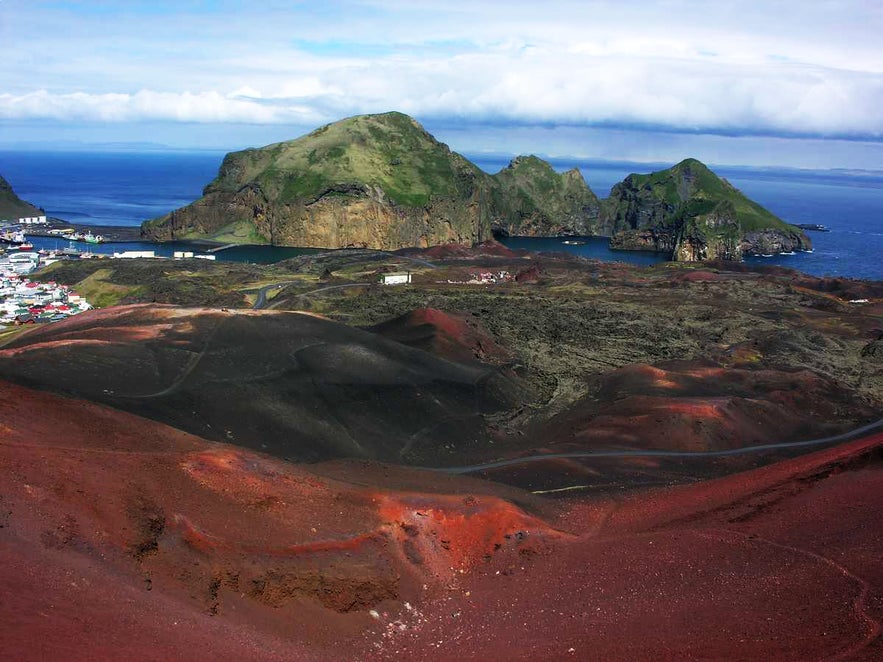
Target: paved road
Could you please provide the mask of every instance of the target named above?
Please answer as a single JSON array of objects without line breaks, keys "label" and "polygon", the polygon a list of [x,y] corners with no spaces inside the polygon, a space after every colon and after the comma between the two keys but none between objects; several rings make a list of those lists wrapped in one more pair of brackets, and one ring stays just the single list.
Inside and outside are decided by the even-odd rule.
[{"label": "paved road", "polygon": [[[257,310],[267,308],[268,304],[267,296],[270,291],[282,289],[287,286],[301,281],[284,281],[277,283],[273,283],[262,287],[256,290],[249,290],[257,293],[257,298],[252,308]],[[395,254],[387,251],[373,250],[367,250],[362,255],[384,255],[399,259],[410,261],[432,269],[436,269],[437,265],[423,259]],[[360,283],[349,283],[319,288],[299,295],[301,297],[330,290],[366,286],[371,283],[358,282]],[[231,244],[231,245],[219,247],[213,250],[220,250],[238,245],[236,244]]]},{"label": "paved road", "polygon": [[257,293],[256,301],[251,308],[256,310],[265,308],[267,305],[267,295],[270,291],[283,289],[284,287],[299,281],[285,281],[283,282],[275,283],[264,286],[256,290],[250,290],[258,292]]},{"label": "paved road", "polygon": [[[285,281],[264,286],[257,290],[251,290],[257,292],[257,298],[251,309],[266,309],[269,305],[267,294],[271,291],[276,290],[280,290],[292,284],[301,282],[303,281]],[[366,287],[375,284],[370,282],[353,282],[348,283],[323,287],[296,295],[298,297],[304,297],[315,294],[332,290],[356,287]]]},{"label": "paved road", "polygon": [[769,451],[793,449],[842,442],[873,431],[883,430],[883,419],[876,421],[842,434],[816,439],[793,442],[784,442],[722,450],[689,452],[684,451],[649,450],[589,451],[581,452],[541,454],[460,467],[431,468],[436,471],[453,474],[464,474],[552,459],[610,458],[625,457],[650,457],[707,458],[732,456]]}]

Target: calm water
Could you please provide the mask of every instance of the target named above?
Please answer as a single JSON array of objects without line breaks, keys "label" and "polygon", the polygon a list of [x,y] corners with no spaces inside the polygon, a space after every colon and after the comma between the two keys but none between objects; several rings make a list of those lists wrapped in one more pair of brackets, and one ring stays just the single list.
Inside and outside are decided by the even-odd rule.
[{"label": "calm water", "polygon": [[[0,171],[21,197],[46,209],[48,215],[63,218],[79,225],[135,225],[198,199],[204,186],[215,177],[224,154],[220,152],[81,152],[0,152]],[[798,171],[721,167],[714,170],[781,218],[793,223],[820,223],[832,229],[828,233],[808,233],[815,246],[814,253],[750,259],[754,262],[783,265],[819,275],[836,275],[883,280],[883,172]],[[597,259],[648,264],[664,260],[660,255],[608,251],[605,239],[591,239],[583,246],[569,246],[556,239],[533,239],[513,238],[506,241],[509,245],[537,250],[559,250],[573,252]],[[557,160],[553,164],[559,169],[578,167],[594,191],[603,198],[612,186],[631,172],[648,172],[657,166]],[[217,253],[218,259],[269,263],[313,250],[274,247],[238,247]],[[149,248],[164,256],[191,246],[148,245],[137,242],[93,247],[95,253]],[[472,159],[487,172],[496,172],[508,164],[508,159],[479,157]],[[35,241],[41,247],[63,247],[64,242],[50,239]]]}]

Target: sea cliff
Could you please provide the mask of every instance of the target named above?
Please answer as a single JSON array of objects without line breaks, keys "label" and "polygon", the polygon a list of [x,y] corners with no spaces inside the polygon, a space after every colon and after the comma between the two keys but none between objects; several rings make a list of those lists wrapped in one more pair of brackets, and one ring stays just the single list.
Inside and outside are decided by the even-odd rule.
[{"label": "sea cliff", "polygon": [[519,156],[498,173],[490,175],[436,139],[408,115],[392,112],[352,117],[322,127],[299,139],[227,154],[215,179],[206,186],[200,200],[142,225],[142,237],[153,240],[208,239],[224,242],[330,248],[357,247],[392,249],[453,243],[476,244],[498,235],[536,236],[592,235],[611,236],[611,249],[663,251],[681,262],[716,258],[739,260],[745,255],[807,250],[812,246],[803,231],[782,221],[693,158],[667,169],[645,175],[632,174],[614,187],[608,199],[600,201],[576,168],[560,174],[547,162],[535,156]]}]

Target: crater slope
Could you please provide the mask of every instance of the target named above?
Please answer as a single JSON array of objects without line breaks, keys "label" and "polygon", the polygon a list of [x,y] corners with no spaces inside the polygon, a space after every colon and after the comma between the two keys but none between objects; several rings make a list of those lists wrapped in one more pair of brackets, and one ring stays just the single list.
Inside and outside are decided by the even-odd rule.
[{"label": "crater slope", "polygon": [[876,659],[881,653],[883,514],[883,434],[716,481],[624,497],[552,502],[488,482],[360,461],[341,461],[305,466],[204,439],[104,406],[0,382],[0,591],[0,639],[5,655],[17,660],[126,658],[136,660],[190,658],[196,649],[215,660],[492,659],[502,650],[514,660],[563,659],[598,656],[613,660],[686,659]]},{"label": "crater slope", "polygon": [[291,312],[228,311],[149,305],[131,305],[90,312],[18,337],[0,350],[0,373],[18,381],[101,402],[219,441],[226,441],[301,462],[349,456],[428,466],[448,463],[448,458],[468,456],[489,437],[485,416],[516,408],[530,392],[514,375],[493,366],[455,363],[376,335],[313,315]]}]

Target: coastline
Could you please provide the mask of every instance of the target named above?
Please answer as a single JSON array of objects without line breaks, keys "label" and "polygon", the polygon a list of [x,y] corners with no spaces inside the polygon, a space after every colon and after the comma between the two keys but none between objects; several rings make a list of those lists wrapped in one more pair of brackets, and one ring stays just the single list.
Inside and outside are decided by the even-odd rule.
[{"label": "coastline", "polygon": [[[141,234],[141,225],[126,226],[120,225],[103,225],[71,222],[55,217],[47,217],[47,225],[38,230],[29,230],[25,233],[30,236],[64,240],[64,236],[50,233],[50,230],[58,230],[66,228],[72,228],[78,232],[89,232],[103,237],[106,243],[146,243],[160,245],[164,243],[144,238]],[[209,248],[223,246],[224,243],[206,239],[194,239],[190,240],[176,240],[176,243],[184,243]]]}]

